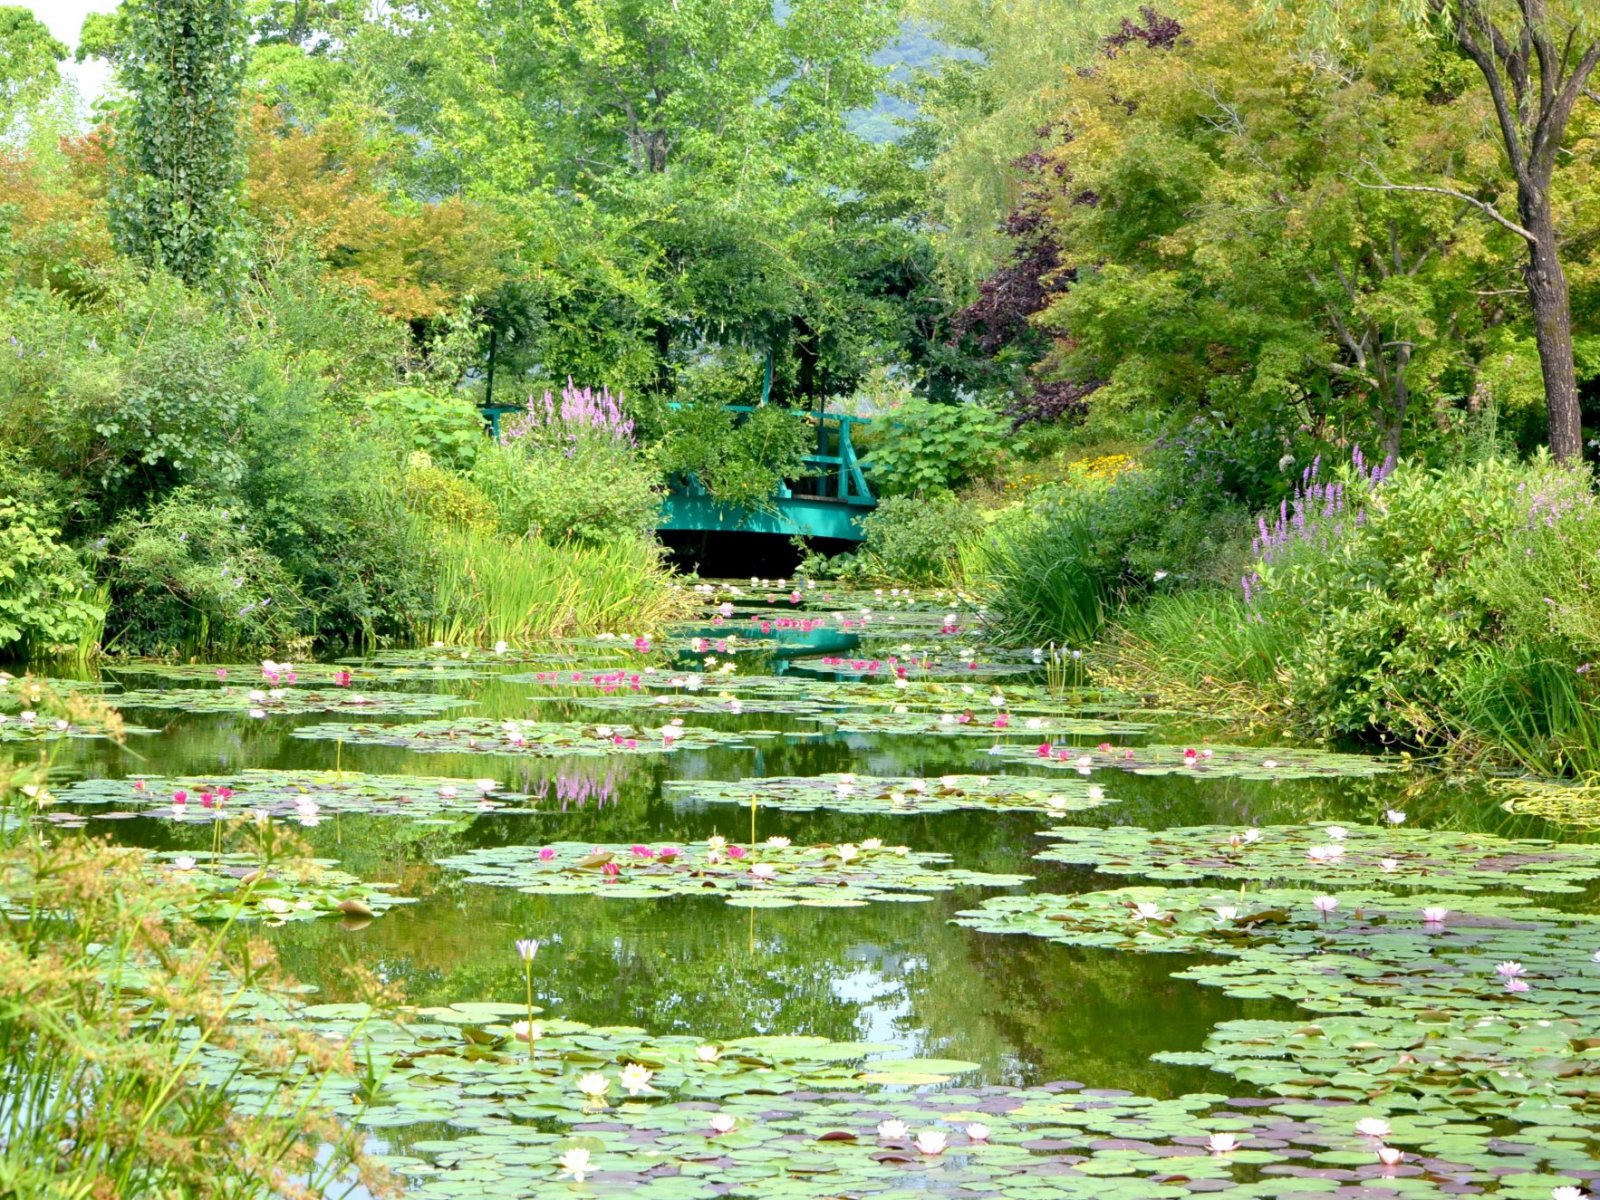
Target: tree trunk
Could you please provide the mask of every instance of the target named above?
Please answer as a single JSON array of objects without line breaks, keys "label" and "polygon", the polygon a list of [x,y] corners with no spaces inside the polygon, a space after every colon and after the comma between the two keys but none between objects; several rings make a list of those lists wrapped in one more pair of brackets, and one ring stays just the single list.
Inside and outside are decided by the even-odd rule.
[{"label": "tree trunk", "polygon": [[1523,196],[1519,205],[1525,227],[1535,236],[1529,243],[1529,257],[1524,269],[1534,320],[1534,328],[1546,396],[1549,446],[1556,461],[1567,465],[1582,462],[1583,451],[1582,432],[1574,359],[1568,282],[1559,256],[1558,243],[1549,202],[1544,195]]}]

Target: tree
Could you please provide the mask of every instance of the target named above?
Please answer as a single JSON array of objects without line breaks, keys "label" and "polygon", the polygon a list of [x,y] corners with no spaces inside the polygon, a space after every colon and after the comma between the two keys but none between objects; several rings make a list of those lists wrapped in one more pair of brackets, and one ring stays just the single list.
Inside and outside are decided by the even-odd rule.
[{"label": "tree", "polygon": [[19,112],[54,86],[58,78],[57,64],[66,57],[67,51],[27,9],[6,5],[0,7],[0,132],[4,131]]},{"label": "tree", "polygon": [[246,15],[243,0],[127,0],[121,12],[127,15],[127,40],[118,47],[120,80],[132,99],[119,115],[116,132],[116,159],[111,196],[111,216],[119,248],[192,284],[212,278],[227,268],[235,246],[235,214],[242,163],[239,149],[240,87],[246,60]]},{"label": "tree", "polygon": [[[1478,69],[1491,102],[1495,126],[1515,193],[1516,220],[1503,213],[1492,190],[1468,191],[1442,184],[1396,183],[1381,175],[1370,187],[1438,195],[1464,203],[1521,239],[1527,252],[1523,270],[1544,383],[1550,450],[1559,462],[1574,463],[1582,458],[1582,433],[1573,345],[1571,303],[1553,187],[1559,157],[1568,151],[1574,108],[1585,99],[1598,99],[1589,84],[1600,61],[1600,19],[1591,0],[1405,0],[1397,8],[1427,36],[1447,36]],[[1306,8],[1314,34],[1334,42],[1397,7],[1390,0],[1267,0],[1267,11]]]}]

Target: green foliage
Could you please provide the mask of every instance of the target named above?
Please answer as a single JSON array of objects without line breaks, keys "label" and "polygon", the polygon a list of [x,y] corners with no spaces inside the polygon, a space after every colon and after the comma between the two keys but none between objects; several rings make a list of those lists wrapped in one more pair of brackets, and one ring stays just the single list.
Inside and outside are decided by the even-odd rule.
[{"label": "green foliage", "polygon": [[681,613],[684,602],[662,567],[660,547],[636,537],[615,538],[590,547],[577,544],[551,546],[534,539],[508,539],[503,534],[471,527],[423,527],[423,539],[435,548],[436,562],[430,601],[412,628],[418,642],[444,642],[451,645],[491,645],[499,641],[523,644],[541,638],[571,636],[586,632],[650,630]]},{"label": "green foliage", "polygon": [[0,494],[0,654],[46,650],[63,645],[77,645],[97,630],[105,614],[90,590],[91,578],[70,547],[59,542],[59,532],[46,509],[34,502],[8,493]]},{"label": "green foliage", "polygon": [[54,87],[58,79],[57,64],[66,58],[67,50],[26,7],[0,5],[0,133],[4,133],[16,115]]},{"label": "green foliage", "polygon": [[481,448],[487,445],[483,419],[471,402],[460,396],[443,395],[417,387],[405,387],[384,391],[367,397],[362,403],[375,422],[385,426],[385,433],[393,441],[425,454],[431,462],[452,470],[470,471]]},{"label": "green foliage", "polygon": [[996,412],[976,403],[945,404],[913,399],[903,402],[882,423],[864,463],[876,487],[889,494],[916,495],[952,489],[986,476],[995,468],[1004,452],[1008,425]]},{"label": "green foliage", "polygon": [[244,515],[205,501],[198,492],[179,489],[142,516],[128,516],[107,531],[104,573],[110,584],[113,608],[106,647],[123,652],[157,654],[179,652],[248,653],[258,651],[288,652],[300,637],[307,607],[293,579],[278,560],[261,545]]},{"label": "green foliage", "polygon": [[240,252],[235,225],[241,164],[238,147],[239,93],[246,57],[245,0],[128,0],[126,39],[118,48],[120,80],[132,98],[117,133],[118,162],[110,198],[113,224],[121,249],[192,284],[233,272]]},{"label": "green foliage", "polygon": [[663,411],[658,418],[664,429],[654,451],[659,470],[666,478],[691,478],[718,502],[760,509],[770,506],[781,482],[802,476],[805,455],[811,451],[813,434],[807,415],[778,405],[757,406],[748,413],[729,412],[715,396],[710,400]]},{"label": "green foliage", "polygon": [[925,498],[889,497],[860,522],[865,541],[853,558],[830,563],[830,570],[845,577],[885,580],[903,583],[947,585],[958,582],[962,575],[962,554],[968,544],[982,537],[989,526],[980,510],[972,503],[947,494]]},{"label": "green foliage", "polygon": [[551,545],[569,541],[594,547],[648,537],[659,519],[661,493],[656,471],[645,456],[626,444],[608,437],[581,438],[569,451],[528,438],[505,446],[487,445],[480,454],[471,480],[494,505],[501,531],[511,539],[537,539]]}]

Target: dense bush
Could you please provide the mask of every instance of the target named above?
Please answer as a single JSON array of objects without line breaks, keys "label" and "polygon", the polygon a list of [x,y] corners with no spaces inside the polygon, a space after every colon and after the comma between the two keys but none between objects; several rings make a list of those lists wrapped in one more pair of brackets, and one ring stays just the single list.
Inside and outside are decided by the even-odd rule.
[{"label": "dense bush", "polygon": [[807,569],[847,579],[865,579],[929,585],[951,586],[963,583],[963,556],[984,534],[989,525],[977,506],[947,494],[923,499],[896,496],[884,500],[860,523],[865,540],[858,552],[823,563],[811,562]]},{"label": "dense bush", "polygon": [[1600,648],[1600,607],[1594,592],[1600,561],[1600,514],[1588,474],[1560,471],[1540,459],[1528,465],[1494,457],[1473,466],[1442,470],[1402,464],[1391,472],[1348,467],[1324,482],[1309,471],[1294,499],[1260,518],[1253,548],[1259,558],[1234,588],[1160,599],[1128,617],[1111,640],[1112,679],[1174,693],[1201,705],[1223,694],[1269,710],[1308,733],[1382,736],[1417,745],[1456,745],[1546,772],[1600,769],[1600,691],[1590,675]]},{"label": "dense bush", "polygon": [[654,413],[653,424],[660,429],[654,448],[658,470],[665,479],[690,479],[709,496],[722,503],[760,509],[770,507],[782,481],[800,477],[815,434],[806,414],[777,405],[760,406],[747,413],[729,412],[720,401],[704,401]]},{"label": "dense bush", "polygon": [[110,585],[112,616],[107,633],[107,646],[122,652],[155,654],[199,650],[218,652],[288,651],[296,646],[307,624],[308,606],[283,564],[260,544],[246,515],[205,501],[196,491],[184,487],[143,514],[126,517],[107,530],[104,573]]},{"label": "dense bush", "polygon": [[437,465],[458,471],[470,471],[486,441],[483,419],[473,404],[463,397],[443,395],[421,388],[408,387],[388,390],[366,397],[364,405],[381,435],[412,450],[424,453]]},{"label": "dense bush", "polygon": [[59,532],[48,510],[31,500],[0,491],[0,655],[14,655],[61,646],[75,646],[97,631],[105,612],[91,588],[91,578],[70,547],[58,541]]},{"label": "dense bush", "polygon": [[554,545],[568,540],[591,546],[648,535],[659,519],[661,491],[655,467],[634,443],[632,424],[610,396],[567,387],[559,404],[550,395],[530,401],[524,414],[503,424],[502,443],[480,454],[472,479],[497,509],[502,530],[511,537],[532,537]]},{"label": "dense bush", "polygon": [[912,495],[954,489],[990,473],[1003,457],[1009,425],[1001,416],[980,404],[940,404],[913,398],[902,403],[880,421],[864,463],[876,488],[886,494]]}]

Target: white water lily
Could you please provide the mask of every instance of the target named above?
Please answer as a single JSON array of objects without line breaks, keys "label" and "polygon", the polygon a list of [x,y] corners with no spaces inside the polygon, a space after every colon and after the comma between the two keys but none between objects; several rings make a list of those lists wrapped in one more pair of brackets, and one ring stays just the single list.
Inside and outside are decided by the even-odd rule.
[{"label": "white water lily", "polygon": [[848,862],[859,856],[859,848],[852,844],[846,843],[840,845],[836,848],[836,852],[841,861]]},{"label": "white water lily", "polygon": [[1394,872],[1400,867],[1399,861],[1391,858],[1380,859],[1380,867],[1386,872]]},{"label": "white water lily", "polygon": [[1366,1137],[1384,1139],[1390,1136],[1391,1128],[1388,1122],[1380,1118],[1367,1117],[1357,1121],[1355,1127],[1356,1134]]},{"label": "white water lily", "polygon": [[1277,760],[1267,759],[1262,764],[1264,768],[1269,770],[1274,769],[1278,766]]},{"label": "white water lily", "polygon": [[1348,830],[1344,827],[1335,825],[1327,828],[1326,831],[1328,837],[1336,841],[1345,840],[1348,836]]},{"label": "white water lily", "polygon": [[1252,844],[1262,839],[1263,834],[1260,829],[1254,827],[1245,829],[1241,835],[1242,841],[1247,844]]},{"label": "white water lily", "polygon": [[526,1020],[518,1020],[512,1024],[510,1028],[514,1038],[519,1041],[532,1042],[543,1036],[542,1027],[537,1023],[531,1023]]},{"label": "white water lily", "polygon": [[713,1133],[720,1136],[731,1132],[737,1125],[736,1118],[729,1114],[723,1113],[714,1113],[708,1120]]},{"label": "white water lily", "polygon": [[292,911],[293,907],[289,902],[281,898],[268,896],[261,899],[261,905],[264,910],[275,915],[282,915]]},{"label": "white water lily", "polygon": [[1397,826],[1404,823],[1407,818],[1407,814],[1402,811],[1394,809],[1387,809],[1385,812],[1385,818],[1388,823],[1393,826]]},{"label": "white water lily", "polygon": [[1136,915],[1141,919],[1147,921],[1157,921],[1164,920],[1167,914],[1159,905],[1149,902],[1139,902],[1134,905]]},{"label": "white water lily", "polygon": [[194,856],[186,855],[180,855],[173,860],[173,868],[179,871],[188,871],[193,870],[196,866],[197,861]]},{"label": "white water lily", "polygon": [[909,1128],[903,1121],[896,1119],[886,1119],[878,1124],[876,1131],[879,1138],[885,1140],[899,1140],[908,1136]]},{"label": "white water lily", "polygon": [[720,835],[714,835],[707,839],[707,845],[710,850],[714,852],[722,852],[727,847],[727,839]]},{"label": "white water lily", "polygon": [[976,1122],[965,1125],[964,1131],[967,1137],[974,1142],[984,1142],[988,1140],[991,1130],[986,1124]]},{"label": "white water lily", "polygon": [[753,877],[760,882],[771,882],[777,874],[777,868],[773,863],[762,862],[753,864],[750,869]]},{"label": "white water lily", "polygon": [[1230,906],[1221,906],[1214,909],[1215,913],[1219,920],[1226,921],[1232,921],[1237,919],[1239,911],[1236,907]]},{"label": "white water lily", "polygon": [[1209,1136],[1206,1146],[1213,1155],[1221,1155],[1237,1150],[1241,1143],[1239,1138],[1231,1133],[1214,1133]]},{"label": "white water lily", "polygon": [[1422,917],[1425,922],[1431,924],[1439,924],[1444,922],[1450,913],[1449,908],[1429,906],[1422,909]]},{"label": "white water lily", "polygon": [[602,1101],[610,1088],[612,1082],[604,1075],[597,1072],[592,1072],[581,1077],[577,1082],[578,1089],[592,1101]]},{"label": "white water lily", "polygon": [[918,1133],[914,1143],[917,1150],[924,1155],[935,1156],[940,1154],[947,1148],[948,1140],[946,1133],[938,1130],[925,1130]]},{"label": "white water lily", "polygon": [[712,1044],[702,1044],[695,1049],[696,1058],[702,1063],[713,1063],[719,1060],[722,1054],[721,1048]]},{"label": "white water lily", "polygon": [[882,840],[878,838],[869,838],[862,841],[861,845],[861,849],[865,851],[876,851],[881,849],[883,845]]},{"label": "white water lily", "polygon": [[1581,1188],[1568,1185],[1553,1188],[1551,1194],[1552,1200],[1585,1200],[1586,1194]]},{"label": "white water lily", "polygon": [[1087,795],[1089,800],[1096,803],[1103,802],[1105,798],[1105,792],[1103,787],[1099,785],[1090,785],[1087,791]]},{"label": "white water lily", "polygon": [[1392,1167],[1398,1165],[1402,1160],[1405,1154],[1400,1149],[1384,1145],[1377,1148],[1376,1153],[1380,1164],[1386,1167]]},{"label": "white water lily", "polygon": [[643,1092],[649,1092],[653,1090],[649,1085],[654,1076],[654,1072],[640,1064],[630,1063],[623,1068],[620,1074],[621,1085],[627,1090],[629,1096],[635,1096]]},{"label": "white water lily", "polygon": [[561,1167],[561,1176],[571,1176],[575,1182],[582,1183],[586,1174],[592,1171],[590,1150],[582,1148],[574,1148],[565,1152],[558,1160]]},{"label": "white water lily", "polygon": [[791,839],[784,836],[775,835],[766,839],[766,845],[776,848],[788,848],[791,844]]}]

